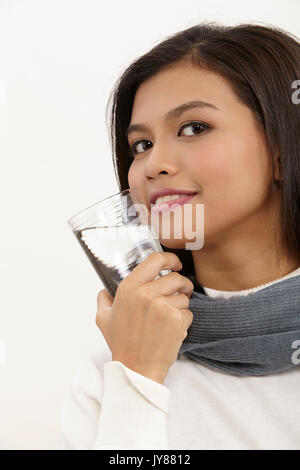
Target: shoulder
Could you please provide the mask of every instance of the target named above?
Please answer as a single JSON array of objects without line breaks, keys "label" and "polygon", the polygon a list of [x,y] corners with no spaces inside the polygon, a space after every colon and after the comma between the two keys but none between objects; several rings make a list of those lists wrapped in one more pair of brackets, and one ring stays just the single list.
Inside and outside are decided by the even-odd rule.
[{"label": "shoulder", "polygon": [[95,397],[99,398],[99,391],[101,391],[103,387],[104,369],[104,365],[112,360],[111,352],[108,347],[104,346],[80,362],[72,378],[71,387],[73,393],[89,395],[91,398]]},{"label": "shoulder", "polygon": [[111,353],[108,347],[103,347],[94,353],[80,362],[77,367],[72,377],[71,382],[62,400],[61,413],[62,447],[65,449],[91,449],[96,435],[97,425],[100,413],[104,384],[104,365],[111,360]]},{"label": "shoulder", "polygon": [[103,345],[103,346],[93,353],[87,358],[82,362],[81,366],[80,368],[79,366],[79,371],[81,367],[83,370],[85,368],[90,370],[91,371],[99,373],[101,371],[103,375],[104,366],[106,363],[112,361],[112,354],[110,350],[107,345]]}]

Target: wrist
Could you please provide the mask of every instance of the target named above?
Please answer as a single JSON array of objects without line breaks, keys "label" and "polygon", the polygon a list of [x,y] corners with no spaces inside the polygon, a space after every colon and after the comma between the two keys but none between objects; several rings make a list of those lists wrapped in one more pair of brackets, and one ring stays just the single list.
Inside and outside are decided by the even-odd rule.
[{"label": "wrist", "polygon": [[143,376],[161,384],[163,384],[166,376],[167,372],[163,371],[159,371],[151,369],[151,370],[135,364],[130,363],[127,361],[113,357],[111,361],[116,361],[121,363],[126,367],[131,370]]}]

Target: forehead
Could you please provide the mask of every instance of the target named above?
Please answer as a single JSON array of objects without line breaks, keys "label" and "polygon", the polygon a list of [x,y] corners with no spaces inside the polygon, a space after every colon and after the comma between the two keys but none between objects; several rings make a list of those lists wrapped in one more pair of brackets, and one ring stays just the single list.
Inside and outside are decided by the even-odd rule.
[{"label": "forehead", "polygon": [[229,82],[221,76],[211,71],[206,70],[191,64],[172,65],[161,71],[146,81],[141,84],[136,93],[133,105],[131,120],[133,122],[143,122],[155,117],[160,117],[170,109],[186,102],[198,99],[212,103],[222,110],[229,110],[241,104],[232,89]]}]

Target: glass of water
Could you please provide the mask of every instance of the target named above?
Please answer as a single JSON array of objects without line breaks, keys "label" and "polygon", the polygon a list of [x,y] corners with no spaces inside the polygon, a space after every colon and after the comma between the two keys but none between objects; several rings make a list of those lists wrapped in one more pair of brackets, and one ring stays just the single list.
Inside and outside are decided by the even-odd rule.
[{"label": "glass of water", "polygon": [[[125,277],[152,252],[163,252],[162,248],[155,230],[149,222],[147,207],[139,202],[137,189],[126,189],[95,204],[76,214],[67,221],[80,245],[84,251],[110,295],[114,297],[118,286]],[[172,271],[168,269],[161,271],[155,279]]]}]

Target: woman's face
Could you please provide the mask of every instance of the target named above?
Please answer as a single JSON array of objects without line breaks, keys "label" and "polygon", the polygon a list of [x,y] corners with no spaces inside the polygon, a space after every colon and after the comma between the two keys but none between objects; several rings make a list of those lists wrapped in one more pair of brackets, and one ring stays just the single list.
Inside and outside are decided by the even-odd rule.
[{"label": "woman's face", "polygon": [[[190,202],[192,208],[193,220],[184,221],[199,230],[195,225],[195,204],[204,204],[204,245],[220,243],[237,232],[254,231],[260,230],[270,216],[272,211],[271,190],[272,171],[270,158],[265,147],[264,141],[257,128],[251,111],[236,96],[225,79],[214,73],[189,64],[181,63],[166,69],[144,83],[138,88],[134,101],[130,125],[143,125],[145,129],[131,131],[127,137],[130,148],[136,143],[134,159],[130,167],[128,177],[130,188],[137,188],[142,202],[150,209],[149,194],[155,190],[167,187],[190,190],[198,193]],[[171,110],[185,103],[201,100],[214,106],[195,107],[168,119],[164,117]],[[174,239],[174,225],[169,240],[159,237],[164,246],[171,248],[183,248],[191,239],[184,237],[185,228],[181,239]],[[183,205],[176,209],[183,216]],[[165,212],[158,217],[166,217]]]}]

